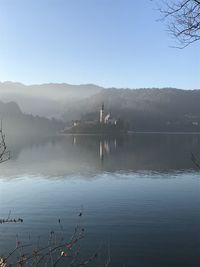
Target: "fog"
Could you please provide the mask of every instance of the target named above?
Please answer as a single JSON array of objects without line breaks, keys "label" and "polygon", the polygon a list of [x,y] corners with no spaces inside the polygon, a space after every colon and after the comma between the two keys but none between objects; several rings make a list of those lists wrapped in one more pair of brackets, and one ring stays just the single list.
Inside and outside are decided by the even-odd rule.
[{"label": "fog", "polygon": [[[24,85],[20,83],[5,82],[0,84],[0,100],[5,103],[11,101],[12,105],[4,111],[5,105],[0,111],[1,114],[8,122],[7,115],[16,115],[16,110],[20,109],[21,117],[21,123],[28,120],[38,121],[35,116],[45,117],[50,119],[54,118],[58,120],[62,120],[63,124],[70,124],[72,120],[78,119],[87,120],[97,120],[99,117],[99,110],[103,102],[105,107],[105,113],[110,113],[114,118],[123,120],[128,125],[130,130],[137,131],[157,131],[196,132],[200,131],[200,90],[183,90],[172,88],[168,88],[158,89],[154,88],[140,89],[129,89],[103,88],[92,84],[84,85],[79,85],[59,84],[53,83],[37,85]],[[33,127],[37,131],[41,129],[38,124]],[[29,114],[35,117],[26,117],[21,115]],[[13,124],[17,124],[16,120]],[[15,104],[15,111],[13,108]]]},{"label": "fog", "polygon": [[52,83],[39,85],[25,85],[21,83],[5,82],[0,83],[0,100],[6,102],[12,101],[16,102],[24,113],[48,117],[49,118],[53,117],[57,118],[61,118],[66,108],[73,103],[79,100],[84,99],[93,95],[104,89],[93,84],[83,85],[70,85],[65,83],[61,84]]},{"label": "fog", "polygon": [[48,178],[53,178],[60,179],[72,175],[80,176],[84,178],[88,177],[89,179],[94,176],[104,173],[113,173],[121,172],[125,173],[132,172],[144,172],[150,171],[158,173],[181,172],[185,171],[189,172],[196,169],[191,159],[191,152],[199,157],[200,135],[192,135],[158,134],[135,134],[125,137],[108,137],[86,136],[75,136],[71,135],[45,138],[46,137],[28,138],[23,138],[16,140],[16,138],[9,138],[8,146],[11,153],[11,160],[1,165],[1,173],[0,177],[15,178],[28,175],[41,175]]}]

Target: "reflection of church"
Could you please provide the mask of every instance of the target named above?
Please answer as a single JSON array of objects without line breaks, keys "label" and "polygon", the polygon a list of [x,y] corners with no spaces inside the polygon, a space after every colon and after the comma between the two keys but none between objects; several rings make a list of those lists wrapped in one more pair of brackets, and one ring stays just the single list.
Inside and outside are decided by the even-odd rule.
[{"label": "reflection of church", "polygon": [[104,139],[106,140],[100,140],[99,147],[99,156],[102,161],[104,159],[104,155],[109,155],[112,149],[114,149],[114,151],[117,147],[117,141],[116,139],[112,140],[108,140]]},{"label": "reflection of church", "polygon": [[113,119],[111,115],[109,112],[106,116],[104,113],[104,104],[102,104],[102,106],[100,110],[100,123],[104,124],[108,124],[112,125],[110,124],[116,125],[117,123],[117,121],[114,117]]},{"label": "reflection of church", "polygon": [[[99,155],[99,158],[103,161],[105,156],[108,155],[112,154],[117,148],[118,146],[118,142],[117,138],[108,138],[110,139],[104,138],[97,139],[93,136],[94,137],[88,136],[83,137],[90,141],[95,143],[95,139],[98,143],[98,147],[96,148],[98,149],[99,146],[99,151],[97,150]],[[81,136],[73,136],[72,144],[75,145],[81,145],[81,143],[84,144],[81,141]],[[88,142],[84,142],[85,145]]]}]

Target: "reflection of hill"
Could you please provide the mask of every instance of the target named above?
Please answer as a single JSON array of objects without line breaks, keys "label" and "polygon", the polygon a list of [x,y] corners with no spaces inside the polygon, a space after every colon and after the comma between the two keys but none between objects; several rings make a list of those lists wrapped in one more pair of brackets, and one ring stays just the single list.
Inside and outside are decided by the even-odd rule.
[{"label": "reflection of hill", "polygon": [[164,172],[186,170],[195,169],[190,159],[190,152],[194,152],[198,156],[200,144],[200,135],[190,135],[148,134],[131,135],[124,139],[123,137],[117,138],[104,138],[92,136],[62,136],[54,138],[42,139],[24,143],[10,143],[10,149],[13,155],[12,159],[1,166],[1,177],[14,177],[24,175],[40,175],[50,177],[66,177],[69,175],[73,177],[82,176],[86,178],[105,172],[128,172],[149,171]]},{"label": "reflection of hill", "polygon": [[198,154],[200,143],[200,135],[160,134],[134,134],[124,138],[123,137],[111,139],[98,139],[94,137],[95,140],[92,140],[92,137],[80,137],[80,141],[77,140],[77,144],[84,147],[91,147],[91,143],[96,143],[96,149],[100,151],[100,156],[101,158],[101,150],[103,154],[103,169],[106,171],[118,171],[122,170],[126,171],[129,170],[138,171],[142,170],[161,171],[175,170],[190,169],[194,167],[190,159],[190,154],[192,151]]}]

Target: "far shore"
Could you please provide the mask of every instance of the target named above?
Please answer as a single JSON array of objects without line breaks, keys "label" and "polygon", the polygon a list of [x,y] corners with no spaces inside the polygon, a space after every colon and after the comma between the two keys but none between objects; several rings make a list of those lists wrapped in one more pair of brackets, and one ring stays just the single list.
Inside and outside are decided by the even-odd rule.
[{"label": "far shore", "polygon": [[86,133],[61,133],[58,135],[65,136],[65,135],[72,136],[103,136],[124,136],[136,134],[169,134],[178,135],[180,134],[185,135],[189,134],[194,135],[200,134],[200,132],[190,132],[192,131],[184,132],[176,132],[160,131],[128,131],[128,133],[110,134],[102,134]]}]

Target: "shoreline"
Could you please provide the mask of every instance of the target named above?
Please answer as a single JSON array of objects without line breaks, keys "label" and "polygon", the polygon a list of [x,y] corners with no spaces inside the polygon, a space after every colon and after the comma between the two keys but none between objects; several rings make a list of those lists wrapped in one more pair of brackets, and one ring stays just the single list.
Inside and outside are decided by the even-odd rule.
[{"label": "shoreline", "polygon": [[98,133],[100,134],[88,133],[61,133],[58,135],[64,136],[66,135],[71,136],[75,136],[73,135],[80,136],[125,136],[137,134],[159,134],[180,135],[200,135],[200,132],[170,132],[160,131],[162,132],[156,131],[128,131],[127,133],[123,133],[107,134],[106,133],[104,134]]}]

